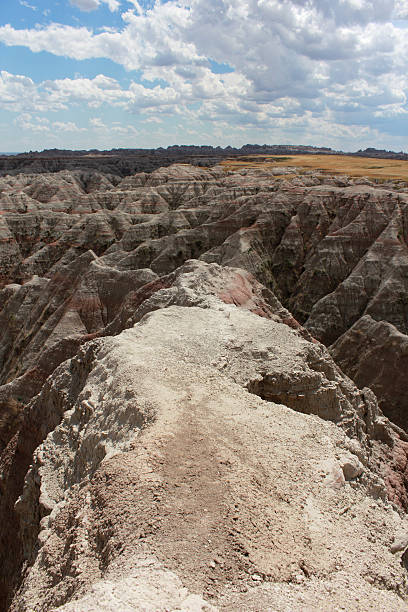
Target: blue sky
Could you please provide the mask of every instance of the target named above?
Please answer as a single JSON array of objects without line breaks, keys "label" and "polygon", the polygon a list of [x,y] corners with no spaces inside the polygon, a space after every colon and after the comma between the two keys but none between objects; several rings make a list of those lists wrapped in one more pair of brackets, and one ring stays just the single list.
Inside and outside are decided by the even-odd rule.
[{"label": "blue sky", "polygon": [[407,113],[408,73],[408,0],[186,0],[182,1],[138,0],[9,0],[0,8],[0,151],[41,150],[45,148],[75,148],[150,147],[184,144],[242,145],[248,142],[313,144],[348,150],[369,146],[408,151]]}]

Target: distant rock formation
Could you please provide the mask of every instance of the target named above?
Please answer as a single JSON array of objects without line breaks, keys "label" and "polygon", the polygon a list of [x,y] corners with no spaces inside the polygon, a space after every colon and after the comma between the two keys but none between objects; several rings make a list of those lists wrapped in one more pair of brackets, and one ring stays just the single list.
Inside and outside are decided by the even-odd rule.
[{"label": "distant rock formation", "polygon": [[334,609],[361,610],[361,600],[373,609],[407,610],[406,552],[408,547],[408,436],[406,376],[408,336],[408,188],[399,182],[376,186],[366,180],[336,177],[290,168],[225,171],[220,165],[209,168],[179,164],[123,178],[80,170],[10,176],[0,178],[0,477],[0,594],[5,610],[95,610],[153,610],[323,609],[329,600]]},{"label": "distant rock formation", "polygon": [[176,145],[165,148],[145,149],[83,150],[79,151],[53,149],[12,155],[0,153],[0,176],[24,173],[53,173],[65,170],[81,170],[85,178],[89,173],[100,172],[110,175],[111,178],[124,177],[140,172],[151,172],[161,167],[167,167],[176,163],[186,163],[204,167],[211,167],[225,159],[237,157],[244,161],[255,154],[259,159],[263,156],[278,156],[311,154],[316,155],[333,155],[337,154],[362,157],[403,160],[408,160],[408,153],[396,152],[369,148],[352,153],[346,153],[329,148],[303,145],[268,145],[246,144],[240,148],[185,145]]},{"label": "distant rock formation", "polygon": [[189,163],[198,166],[210,167],[229,157],[251,155],[287,155],[311,153],[316,154],[331,154],[336,153],[327,147],[319,147],[295,145],[257,145],[247,144],[240,148],[185,145],[181,146],[177,145],[154,149],[114,149],[109,151],[89,150],[77,151],[53,149],[36,152],[23,153],[12,156],[0,156],[0,176],[7,174],[14,175],[20,173],[39,173],[58,172],[64,170],[76,170],[81,169],[84,173],[97,171],[117,177],[124,177],[139,172],[150,172],[161,167],[166,167],[176,163]]}]

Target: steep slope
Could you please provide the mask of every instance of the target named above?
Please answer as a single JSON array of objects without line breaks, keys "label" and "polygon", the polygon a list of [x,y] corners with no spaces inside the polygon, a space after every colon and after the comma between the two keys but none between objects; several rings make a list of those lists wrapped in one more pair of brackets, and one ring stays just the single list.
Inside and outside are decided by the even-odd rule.
[{"label": "steep slope", "polygon": [[[262,609],[265,605],[277,610],[307,605],[310,610],[334,610],[346,605],[348,610],[374,609],[406,610],[407,580],[399,558],[405,549],[408,524],[389,503],[380,465],[385,433],[392,447],[398,439],[375,406],[375,401],[361,393],[340,373],[323,347],[308,340],[273,315],[269,319],[224,302],[206,289],[239,272],[192,262],[181,272],[172,288],[159,290],[143,307],[148,313],[133,327],[113,337],[91,341],[53,373],[30,406],[16,440],[9,445],[6,490],[20,493],[15,509],[20,527],[18,535],[7,533],[8,562],[20,559],[23,580],[9,610],[163,610]],[[36,430],[44,440],[34,452],[24,483],[16,487],[15,476]]]},{"label": "steep slope", "polygon": [[343,334],[331,348],[332,355],[341,368],[349,374],[360,388],[369,385],[376,395],[381,398],[381,403],[387,407],[387,413],[390,419],[401,427],[407,428],[406,413],[407,409],[406,396],[406,375],[408,371],[408,336],[399,332],[396,327],[384,321],[377,321],[368,315],[364,315],[348,331]]}]

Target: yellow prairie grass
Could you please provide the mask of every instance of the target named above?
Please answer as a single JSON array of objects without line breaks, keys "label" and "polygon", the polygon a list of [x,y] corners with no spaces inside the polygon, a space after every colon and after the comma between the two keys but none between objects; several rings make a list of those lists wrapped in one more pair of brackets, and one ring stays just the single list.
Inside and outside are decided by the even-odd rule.
[{"label": "yellow prairie grass", "polygon": [[306,170],[314,170],[318,172],[330,174],[339,174],[385,180],[390,179],[408,181],[408,161],[376,158],[354,157],[339,155],[292,155],[283,156],[253,155],[240,159],[240,157],[224,160],[221,164],[228,170],[235,171],[244,168],[275,168],[292,166]]}]

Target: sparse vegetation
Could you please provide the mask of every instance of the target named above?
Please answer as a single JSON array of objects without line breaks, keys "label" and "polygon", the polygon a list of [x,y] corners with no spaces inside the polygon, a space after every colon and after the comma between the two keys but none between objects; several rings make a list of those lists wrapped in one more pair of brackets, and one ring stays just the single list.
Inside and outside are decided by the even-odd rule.
[{"label": "sparse vegetation", "polygon": [[340,155],[295,155],[282,158],[262,155],[258,156],[254,156],[224,160],[221,164],[228,170],[238,170],[244,167],[253,168],[278,168],[284,166],[292,166],[309,170],[316,170],[324,173],[345,174],[358,177],[367,177],[371,179],[398,179],[408,182],[408,161],[402,160],[387,159],[381,160],[381,166],[372,166],[373,160],[369,158]]}]

